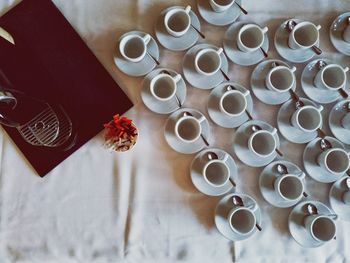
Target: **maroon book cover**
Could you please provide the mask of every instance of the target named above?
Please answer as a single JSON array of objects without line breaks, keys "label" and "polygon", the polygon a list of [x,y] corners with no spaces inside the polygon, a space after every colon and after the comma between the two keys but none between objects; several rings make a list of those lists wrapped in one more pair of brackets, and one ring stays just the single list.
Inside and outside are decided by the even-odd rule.
[{"label": "maroon book cover", "polygon": [[[121,114],[128,110],[132,105],[130,101],[65,18],[50,0],[24,0],[0,18],[0,25],[14,37],[16,45],[13,45],[0,37],[0,69],[9,81],[12,88],[28,95],[53,104],[58,104],[63,107],[72,121],[76,134],[76,140],[73,147],[65,151],[53,148],[32,146],[25,141],[15,128],[3,127],[40,176],[45,175],[103,129],[103,124],[111,120],[113,115],[117,113]],[[27,111],[23,110],[24,116]]]}]

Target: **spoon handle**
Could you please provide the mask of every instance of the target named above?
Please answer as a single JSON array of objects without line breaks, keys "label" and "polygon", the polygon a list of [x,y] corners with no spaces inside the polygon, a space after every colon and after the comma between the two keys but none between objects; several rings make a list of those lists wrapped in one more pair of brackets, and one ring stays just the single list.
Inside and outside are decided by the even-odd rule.
[{"label": "spoon handle", "polygon": [[277,154],[281,157],[285,156],[284,155],[279,149],[277,149],[275,150]]},{"label": "spoon handle", "polygon": [[318,135],[318,137],[322,138],[323,139],[327,136],[323,130],[319,128],[317,131]]},{"label": "spoon handle", "polygon": [[236,184],[232,178],[229,178],[229,180],[233,187],[236,187]]},{"label": "spoon handle", "polygon": [[339,92],[341,96],[345,99],[347,99],[349,96],[347,92],[343,89],[339,89]]},{"label": "spoon handle", "polygon": [[235,1],[235,3],[244,14],[247,15],[248,13],[244,8]]},{"label": "spoon handle", "polygon": [[191,27],[204,39],[205,39],[205,35],[201,32],[194,26],[191,24]]},{"label": "spoon handle", "polygon": [[268,55],[266,51],[261,47],[260,48],[260,49],[263,54],[265,58],[268,58]]},{"label": "spoon handle", "polygon": [[303,196],[306,197],[310,196],[305,192],[303,192]]},{"label": "spoon handle", "polygon": [[200,135],[203,141],[206,145],[207,146],[209,147],[209,143],[206,138],[205,138],[203,134]]},{"label": "spoon handle", "polygon": [[322,54],[322,50],[315,45],[311,47],[314,52],[318,55],[321,55]]},{"label": "spoon handle", "polygon": [[262,231],[262,227],[258,224],[255,225],[258,230],[261,231]]},{"label": "spoon handle", "polygon": [[230,79],[224,71],[220,68],[220,72],[221,72],[226,81],[230,81]]},{"label": "spoon handle", "polygon": [[151,57],[154,62],[155,62],[159,67],[160,63],[153,55],[148,52],[147,51],[147,55]]}]

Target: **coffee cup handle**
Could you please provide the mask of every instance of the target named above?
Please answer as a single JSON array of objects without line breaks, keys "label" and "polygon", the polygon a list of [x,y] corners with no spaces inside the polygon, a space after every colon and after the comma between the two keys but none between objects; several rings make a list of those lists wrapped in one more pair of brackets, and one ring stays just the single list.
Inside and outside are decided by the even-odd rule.
[{"label": "coffee cup handle", "polygon": [[216,51],[218,55],[221,55],[223,52],[223,48],[220,48]]},{"label": "coffee cup handle", "polygon": [[245,96],[243,97],[248,97],[250,95],[250,91],[249,90],[245,90],[245,91],[241,93]]},{"label": "coffee cup handle", "polygon": [[174,77],[173,78],[174,82],[177,83],[182,79],[182,78],[181,74],[178,74]]},{"label": "coffee cup handle", "polygon": [[142,38],[144,43],[145,43],[146,46],[150,41],[151,39],[151,36],[148,34],[144,34],[146,35]]},{"label": "coffee cup handle", "polygon": [[247,208],[254,212],[256,212],[258,208],[258,207],[257,203],[252,203],[254,204],[251,204],[245,207]]},{"label": "coffee cup handle", "polygon": [[300,179],[304,179],[306,176],[304,172],[302,170],[300,174],[298,174],[298,176]]},{"label": "coffee cup handle", "polygon": [[262,30],[262,31],[264,34],[268,32],[268,27],[264,27]]},{"label": "coffee cup handle", "polygon": [[191,10],[191,6],[189,4],[187,7],[186,5],[185,11],[188,15],[189,14]]},{"label": "coffee cup handle", "polygon": [[349,71],[349,67],[346,67],[343,69],[344,73],[345,73]]},{"label": "coffee cup handle", "polygon": [[317,109],[319,112],[322,112],[324,108],[321,104]]},{"label": "coffee cup handle", "polygon": [[222,160],[225,164],[226,163],[230,156],[228,153],[225,153],[225,154]]},{"label": "coffee cup handle", "polygon": [[294,73],[296,71],[296,67],[294,66],[291,68],[291,72]]},{"label": "coffee cup handle", "polygon": [[334,220],[337,220],[338,219],[338,215],[336,214],[330,214],[332,215],[328,215],[328,217]]},{"label": "coffee cup handle", "polygon": [[321,25],[317,25],[316,27],[318,31],[319,30],[322,28]]},{"label": "coffee cup handle", "polygon": [[274,127],[271,133],[272,135],[276,135],[277,133],[277,129],[275,128]]},{"label": "coffee cup handle", "polygon": [[201,123],[206,120],[206,118],[203,114],[201,117],[197,119],[199,123]]}]

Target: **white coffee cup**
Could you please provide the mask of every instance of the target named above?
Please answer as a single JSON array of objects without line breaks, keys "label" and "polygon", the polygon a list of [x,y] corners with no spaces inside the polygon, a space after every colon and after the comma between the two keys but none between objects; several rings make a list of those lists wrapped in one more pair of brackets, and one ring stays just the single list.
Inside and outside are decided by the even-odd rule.
[{"label": "white coffee cup", "polygon": [[146,34],[142,37],[138,35],[134,34],[131,34],[124,36],[121,40],[119,44],[119,49],[122,56],[127,60],[131,62],[138,62],[142,60],[145,56],[147,52],[147,46],[151,39],[151,36],[148,34]]},{"label": "white coffee cup", "polygon": [[344,87],[346,83],[347,78],[346,73],[346,72],[350,71],[348,67],[343,68],[339,65],[335,64],[330,64],[320,69],[316,76],[314,80],[314,85],[319,88],[327,89],[332,90],[338,90]]},{"label": "white coffee cup", "polygon": [[323,108],[322,106],[316,107],[311,105],[307,105],[300,108],[295,111],[291,118],[291,124],[295,127],[305,132],[313,132],[317,130],[322,127],[322,116],[321,111],[322,113]]},{"label": "white coffee cup", "polygon": [[255,213],[254,213],[257,209],[257,205],[253,205],[250,207],[236,206],[230,210],[229,214],[228,215],[228,219],[229,225],[232,230],[232,231],[241,236],[249,236],[253,231],[254,233],[257,221]]},{"label": "white coffee cup", "polygon": [[166,29],[169,34],[175,37],[180,37],[186,34],[188,31],[191,25],[191,19],[190,14],[191,10],[191,6],[187,6],[185,9],[181,8],[174,8],[168,11],[165,16],[164,19],[164,24]]},{"label": "white coffee cup", "polygon": [[220,99],[219,104],[220,110],[225,114],[231,117],[237,117],[244,113],[248,106],[247,99],[250,93],[247,89],[243,92],[236,90],[229,90],[224,93]]},{"label": "white coffee cup", "polygon": [[295,84],[296,80],[294,72],[296,71],[296,67],[290,68],[286,66],[276,66],[269,71],[265,79],[265,84],[268,89],[279,93],[289,91]]},{"label": "white coffee cup", "polygon": [[294,27],[289,36],[288,43],[289,47],[292,49],[308,49],[317,44],[319,40],[319,31],[321,28],[320,24],[316,26],[316,25],[310,22],[306,21],[298,23],[295,27]]},{"label": "white coffee cup", "polygon": [[229,180],[230,176],[230,170],[226,162],[227,162],[229,156],[227,153],[224,158],[222,160],[220,159],[215,159],[211,160],[204,165],[202,173],[205,180],[208,184],[214,187],[221,187],[225,185]]},{"label": "white coffee cup", "polygon": [[318,157],[318,164],[329,172],[337,176],[342,175],[350,168],[350,164],[349,153],[344,150],[340,148],[332,148],[322,152]]},{"label": "white coffee cup", "polygon": [[160,101],[168,101],[174,97],[176,93],[177,87],[178,82],[182,79],[182,76],[179,74],[173,77],[167,74],[163,73],[161,73],[153,78],[150,83],[150,91],[153,97]]},{"label": "white coffee cup", "polygon": [[209,0],[210,5],[212,9],[216,12],[223,12],[227,10],[234,4],[235,0]]},{"label": "white coffee cup", "polygon": [[335,237],[336,233],[336,226],[334,221],[336,217],[337,216],[331,217],[327,215],[320,215],[316,214],[318,215],[308,215],[305,219],[305,227],[313,239],[320,242],[326,242],[331,240]]},{"label": "white coffee cup", "polygon": [[268,157],[272,155],[275,151],[277,148],[277,144],[276,139],[275,137],[277,133],[277,129],[275,127],[272,132],[265,130],[260,130],[253,133],[250,137],[248,141],[248,147],[252,153],[253,152],[256,155],[260,157]]},{"label": "white coffee cup", "polygon": [[[342,36],[344,40],[345,41],[350,43],[350,25],[347,25],[342,34]],[[345,19],[348,20],[348,19],[349,18]]]},{"label": "white coffee cup", "polygon": [[201,50],[196,54],[195,59],[195,68],[197,72],[203,75],[208,76],[214,75],[215,73],[219,71],[222,65],[221,53],[222,54],[224,49],[220,48],[216,50],[212,48],[206,48]]},{"label": "white coffee cup", "polygon": [[350,205],[350,190],[348,190],[344,192],[342,198],[343,202],[348,205]]},{"label": "white coffee cup", "polygon": [[350,130],[350,113],[346,113],[342,119],[341,120],[341,124],[343,128]]},{"label": "white coffee cup", "polygon": [[267,27],[261,28],[257,25],[253,24],[247,24],[243,26],[242,26],[238,33],[237,38],[237,45],[240,50],[244,52],[253,52],[257,50],[262,47],[263,44],[265,39],[265,34],[267,33],[268,29]]},{"label": "white coffee cup", "polygon": [[184,142],[189,143],[196,141],[200,136],[202,132],[202,128],[201,123],[205,120],[205,116],[201,116],[200,120],[192,116],[184,116],[180,118],[176,121],[175,128],[175,134],[178,139]]},{"label": "white coffee cup", "polygon": [[274,182],[274,188],[277,194],[283,199],[287,201],[294,201],[299,200],[302,198],[304,191],[304,187],[303,178],[304,180],[306,174],[302,173],[299,175],[292,174],[288,174],[281,176],[277,177],[275,181]]}]

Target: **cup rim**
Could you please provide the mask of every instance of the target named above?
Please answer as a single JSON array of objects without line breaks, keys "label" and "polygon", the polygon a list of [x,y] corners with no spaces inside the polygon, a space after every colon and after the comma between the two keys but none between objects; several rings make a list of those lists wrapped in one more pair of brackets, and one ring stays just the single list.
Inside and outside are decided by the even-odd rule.
[{"label": "cup rim", "polygon": [[[228,217],[228,223],[231,230],[240,235],[245,236],[250,235],[253,231],[254,233],[256,222],[257,224],[257,219],[255,214],[254,211],[253,211],[247,207],[241,206],[234,206],[230,211]],[[234,227],[233,227],[231,222],[232,220],[233,215],[239,211],[240,211],[243,210],[248,212],[251,214],[254,221],[253,225],[252,223],[252,228],[247,232],[245,233],[241,232]]]},{"label": "cup rim", "polygon": [[[310,48],[315,45],[316,45],[319,40],[320,36],[319,31],[316,25],[313,23],[309,21],[302,21],[295,26],[290,34],[292,37],[294,42],[301,48]],[[300,28],[306,26],[306,25],[310,25],[314,28],[317,33],[317,37],[315,41],[310,45],[306,46],[301,44],[296,40],[295,36],[295,32]]]},{"label": "cup rim", "polygon": [[[202,128],[201,124],[198,119],[192,116],[183,116],[176,121],[175,126],[175,134],[177,138],[186,143],[189,143],[194,142],[200,138],[202,132]],[[181,137],[178,131],[178,128],[181,123],[187,119],[191,119],[197,123],[199,127],[199,131],[197,135],[194,139],[188,140]]]},{"label": "cup rim", "polygon": [[[251,23],[249,24],[245,24],[239,29],[237,37],[237,41],[238,41],[240,45],[244,47],[244,49],[248,50],[248,52],[253,52],[259,49],[264,44],[265,38],[265,34],[261,28],[261,27],[255,24]],[[262,36],[261,43],[255,47],[249,47],[244,44],[241,39],[241,36],[244,31],[252,28],[257,28],[261,34]],[[246,30],[243,30],[244,29]]]},{"label": "cup rim", "polygon": [[[258,156],[261,157],[265,158],[270,156],[274,153],[277,148],[277,142],[274,134],[272,134],[272,132],[265,130],[259,130],[252,134],[251,135],[248,141],[248,146],[251,151]],[[271,150],[271,153],[264,155],[265,154],[261,154],[255,151],[254,147],[252,145],[253,140],[258,134],[262,134],[263,133],[268,134],[273,138],[274,144],[274,148],[272,152]]]},{"label": "cup rim", "polygon": [[[298,128],[305,132],[314,132],[318,130],[322,124],[322,115],[315,106],[311,105],[306,105],[301,108],[297,110],[296,111],[296,122],[298,126]],[[299,116],[302,111],[306,110],[307,109],[314,109],[318,114],[320,118],[320,119],[319,123],[315,129],[306,129],[303,127],[301,125],[299,121]]]},{"label": "cup rim", "polygon": [[[181,36],[187,33],[191,25],[191,17],[184,9],[180,8],[175,8],[168,10],[164,17],[164,25],[167,31],[174,36]],[[171,17],[178,13],[183,13],[187,16],[188,20],[188,21],[187,25],[185,29],[181,31],[175,31],[169,27],[168,23]]]},{"label": "cup rim", "polygon": [[[299,176],[292,174],[286,174],[276,179],[277,183],[277,187],[275,187],[275,189],[280,196],[284,199],[288,201],[295,201],[300,200],[300,199],[303,195],[303,194],[305,187],[303,181]],[[298,180],[300,183],[302,188],[301,189],[299,196],[296,198],[289,198],[284,195],[280,190],[280,186],[283,180],[287,179],[288,178],[293,178],[294,180]]]},{"label": "cup rim", "polygon": [[[202,172],[204,180],[210,185],[217,188],[220,187],[224,186],[229,181],[231,173],[229,168],[227,164],[223,160],[215,159],[207,162],[204,166]],[[219,184],[215,184],[210,181],[207,177],[206,175],[206,171],[211,164],[213,164],[214,163],[219,163],[225,167],[226,170],[227,168],[227,177],[224,182],[225,183]]]},{"label": "cup rim", "polygon": [[[146,44],[144,42],[141,36],[134,34],[129,34],[131,35],[127,35],[122,38],[119,43],[119,51],[122,56],[127,60],[131,61],[132,62],[138,62],[142,60],[145,57],[147,50]],[[141,55],[135,58],[131,58],[125,54],[125,49],[124,49],[127,42],[135,38],[136,38],[140,40],[142,42],[143,46],[143,51]]]},{"label": "cup rim", "polygon": [[[269,84],[270,85],[272,90],[280,93],[288,91],[293,88],[293,84],[296,82],[296,78],[294,72],[292,72],[290,68],[286,66],[282,65],[275,67],[270,70],[266,76],[266,80]],[[289,87],[286,89],[278,89],[272,84],[271,79],[272,74],[279,70],[283,70],[288,71],[291,76],[292,76],[292,80],[293,80]],[[268,86],[267,88],[269,88]]]},{"label": "cup rim", "polygon": [[[219,103],[220,110],[226,114],[230,116],[235,116],[233,117],[239,116],[244,113],[248,106],[248,102],[246,98],[243,93],[237,90],[232,90],[225,92],[221,97]],[[245,106],[243,110],[241,112],[237,113],[231,113],[227,111],[226,110],[223,106],[223,102],[226,97],[231,94],[236,94],[243,97]]]},{"label": "cup rim", "polygon": [[[167,101],[173,98],[176,93],[177,85],[174,80],[172,76],[169,75],[164,73],[160,73],[153,78],[152,79],[150,83],[150,91],[153,97],[154,96],[157,100],[162,101]],[[154,91],[154,86],[157,81],[162,78],[167,78],[171,80],[173,87],[173,91],[171,95],[166,98],[162,98],[157,95]]]},{"label": "cup rim", "polygon": [[[331,240],[335,237],[336,233],[336,225],[333,219],[326,215],[322,215],[322,214],[320,215],[310,215],[308,216],[313,216],[312,223],[311,221],[310,228],[310,233],[313,239],[314,239],[320,242],[327,242]],[[313,227],[316,221],[320,219],[326,219],[333,223],[332,224],[334,228],[334,233],[330,239],[326,240],[322,240],[315,236],[313,229]]]},{"label": "cup rim", "polygon": [[[222,65],[222,58],[220,54],[218,54],[218,53],[215,49],[211,48],[205,48],[203,49],[198,51],[195,57],[195,61],[194,62],[195,68],[198,72],[199,73],[203,75],[210,76],[211,76],[217,73],[220,69]],[[201,69],[198,65],[199,58],[205,54],[211,52],[209,53],[214,53],[218,56],[219,60],[219,63],[218,68],[211,72],[206,72]]]},{"label": "cup rim", "polygon": [[[331,148],[333,149],[328,149],[325,153],[324,151],[325,157],[325,162],[323,163],[328,172],[329,172],[333,174],[344,174],[350,167],[350,159],[349,155],[344,149],[338,148]],[[335,151],[341,152],[345,154],[348,158],[347,157],[348,162],[347,169],[343,169],[345,170],[342,172],[335,172],[330,169],[327,163],[327,158],[332,152],[336,152]]]},{"label": "cup rim", "polygon": [[[341,66],[337,64],[330,64],[321,69],[321,79],[322,83],[327,89],[335,91],[341,89],[346,83],[346,78],[347,80],[346,74]],[[340,69],[343,75],[343,79],[344,77],[342,84],[338,87],[335,88],[328,85],[324,80],[324,75],[326,70],[330,69],[331,68],[336,68]]]}]

